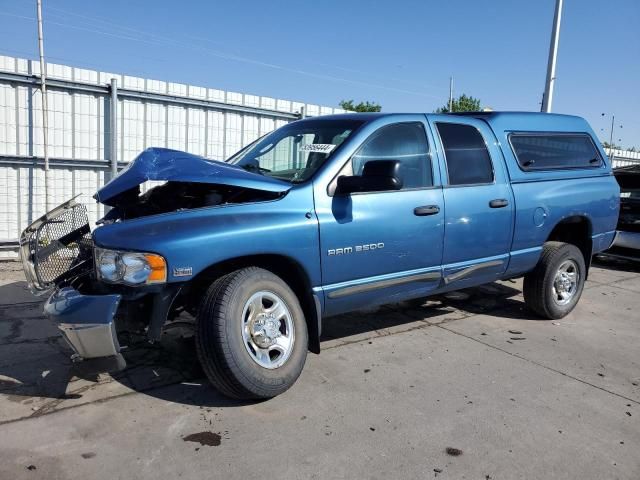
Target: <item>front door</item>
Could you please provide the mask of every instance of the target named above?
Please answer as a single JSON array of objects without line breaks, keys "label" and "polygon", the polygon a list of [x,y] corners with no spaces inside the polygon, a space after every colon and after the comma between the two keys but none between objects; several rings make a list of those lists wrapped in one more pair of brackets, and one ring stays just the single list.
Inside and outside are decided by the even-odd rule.
[{"label": "front door", "polygon": [[429,117],[432,128],[439,141],[439,155],[443,174],[445,213],[445,224],[443,258],[443,280],[446,285],[458,288],[489,282],[498,278],[507,268],[513,233],[514,211],[514,200],[501,152],[493,133],[483,121],[471,118],[433,115]]},{"label": "front door", "polygon": [[442,193],[437,165],[432,165],[425,117],[416,115],[415,120],[388,124],[375,130],[343,167],[339,175],[359,175],[368,160],[396,160],[400,162],[401,189],[395,191],[354,193],[349,195],[334,195],[331,190],[316,196],[316,212],[319,219],[323,286],[325,301],[325,313],[329,315],[369,305],[386,303],[424,295],[438,286],[441,280],[442,235],[444,214]]}]

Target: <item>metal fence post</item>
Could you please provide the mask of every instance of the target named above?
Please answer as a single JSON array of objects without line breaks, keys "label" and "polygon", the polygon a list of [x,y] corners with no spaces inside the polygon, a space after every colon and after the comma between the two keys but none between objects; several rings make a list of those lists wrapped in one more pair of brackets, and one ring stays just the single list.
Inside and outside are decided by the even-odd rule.
[{"label": "metal fence post", "polygon": [[112,78],[110,86],[111,99],[110,112],[110,155],[111,177],[112,179],[117,175],[118,171],[117,148],[117,104],[118,100],[117,83],[117,78]]}]

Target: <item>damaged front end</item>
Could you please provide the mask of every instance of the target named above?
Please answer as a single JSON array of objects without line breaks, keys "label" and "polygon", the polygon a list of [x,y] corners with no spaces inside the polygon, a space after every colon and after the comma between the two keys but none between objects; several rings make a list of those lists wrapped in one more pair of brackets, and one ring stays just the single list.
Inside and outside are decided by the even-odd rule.
[{"label": "damaged front end", "polygon": [[20,254],[28,285],[34,295],[42,295],[51,291],[54,286],[63,285],[88,273],[93,267],[93,243],[86,209],[84,205],[78,204],[74,198],[57,207],[41,217],[30,225],[22,232],[20,240]]},{"label": "damaged front end", "polygon": [[[143,152],[112,180],[97,192],[94,198],[101,203],[113,207],[101,222],[123,221],[141,217],[184,210],[277,199],[286,193],[292,186],[288,182],[249,171],[237,166],[207,159],[184,152],[160,148],[150,148]],[[141,192],[141,186],[149,182],[163,182],[144,193]]]},{"label": "damaged front end", "polygon": [[[180,314],[183,305],[175,301],[187,283],[188,278],[169,278],[168,260],[158,252],[145,252],[145,238],[136,236],[134,248],[120,249],[105,245],[95,245],[85,206],[72,199],[49,212],[30,225],[20,236],[20,253],[29,288],[37,295],[51,294],[45,305],[45,312],[58,326],[78,359],[108,359],[106,370],[122,369],[125,365],[117,335],[125,331],[141,334],[151,342],[159,339],[166,321]],[[274,200],[284,196],[291,187],[290,183],[238,167],[173,150],[152,148],[144,151],[124,170],[96,193],[95,199],[111,208],[98,223],[98,230],[114,228],[121,223],[144,217],[233,204]],[[156,184],[142,194],[141,186],[147,182]]]},{"label": "damaged front end", "polygon": [[55,321],[78,358],[86,359],[97,358],[111,358],[119,369],[124,366],[115,328],[115,315],[121,299],[121,295],[82,295],[79,290],[84,290],[94,281],[93,244],[90,227],[85,206],[77,203],[74,198],[55,208],[31,224],[22,234],[20,240],[20,254],[27,282],[32,292],[37,295],[43,295],[55,290],[46,303],[44,309],[49,318]]}]

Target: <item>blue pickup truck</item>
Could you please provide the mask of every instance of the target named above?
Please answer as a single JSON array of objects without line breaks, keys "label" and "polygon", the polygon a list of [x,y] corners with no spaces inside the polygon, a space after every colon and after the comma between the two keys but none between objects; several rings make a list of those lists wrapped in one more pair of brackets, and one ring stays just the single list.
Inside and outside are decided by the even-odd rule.
[{"label": "blue pickup truck", "polygon": [[158,340],[164,328],[183,314],[192,318],[198,357],[209,380],[226,396],[247,399],[274,397],[288,389],[301,374],[308,351],[319,353],[323,318],[375,305],[417,299],[499,280],[524,276],[524,301],[542,318],[558,319],[572,311],[581,295],[592,255],[608,248],[614,238],[619,208],[619,189],[606,156],[589,125],[580,117],[550,114],[485,112],[464,114],[346,114],[297,120],[253,142],[223,163],[178,151],[156,148],[147,149],[95,194],[95,199],[111,208],[92,231],[84,207],[72,199],[30,225],[21,236],[21,255],[28,281],[34,293],[51,293],[44,310],[58,325],[80,359],[115,359],[122,368],[118,330],[137,328],[151,341]]}]

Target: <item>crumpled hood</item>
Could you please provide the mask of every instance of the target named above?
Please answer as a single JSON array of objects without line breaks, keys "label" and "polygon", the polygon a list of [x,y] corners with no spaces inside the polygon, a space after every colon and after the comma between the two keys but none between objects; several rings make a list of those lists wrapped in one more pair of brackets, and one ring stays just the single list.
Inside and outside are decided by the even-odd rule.
[{"label": "crumpled hood", "polygon": [[114,199],[119,195],[149,180],[158,181],[170,181],[204,183],[233,186],[276,193],[288,191],[291,187],[290,183],[256,173],[247,171],[239,167],[222,162],[211,160],[185,152],[162,148],[150,148],[145,150],[114,178],[97,192],[93,197],[98,201],[107,205],[114,205]]}]

